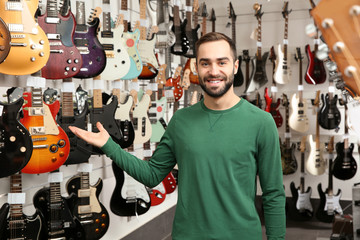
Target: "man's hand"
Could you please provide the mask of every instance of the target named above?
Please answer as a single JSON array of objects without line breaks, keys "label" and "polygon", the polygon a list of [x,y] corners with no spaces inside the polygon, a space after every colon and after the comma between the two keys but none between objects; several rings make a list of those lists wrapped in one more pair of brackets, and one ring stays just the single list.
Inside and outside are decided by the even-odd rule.
[{"label": "man's hand", "polygon": [[97,122],[96,125],[99,131],[98,133],[95,133],[84,130],[73,126],[69,126],[69,128],[76,136],[93,145],[100,148],[105,145],[110,136],[108,132],[104,129],[103,125],[99,122]]}]

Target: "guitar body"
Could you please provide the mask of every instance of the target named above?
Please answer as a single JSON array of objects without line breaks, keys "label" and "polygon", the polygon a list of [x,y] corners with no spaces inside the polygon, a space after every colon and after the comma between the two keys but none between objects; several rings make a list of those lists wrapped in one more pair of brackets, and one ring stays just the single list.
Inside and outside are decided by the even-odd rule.
[{"label": "guitar body", "polygon": [[28,131],[18,120],[18,114],[24,102],[23,98],[21,98],[16,101],[10,104],[4,104],[0,103],[1,112],[0,117],[0,178],[9,176],[18,172],[23,168],[24,168],[29,161],[31,157],[33,149],[33,145],[32,140]]},{"label": "guitar body", "polygon": [[360,136],[360,120],[359,122],[360,116],[360,112],[359,110],[360,106],[359,101],[355,100],[351,100],[353,101],[348,101],[346,105],[347,105],[348,109],[348,120],[349,128],[351,129],[356,133],[359,138]]},{"label": "guitar body", "polygon": [[290,115],[289,121],[289,125],[293,130],[304,133],[308,131],[309,129],[309,122],[308,118],[306,114],[307,104],[305,99],[303,99],[301,103],[299,97],[295,94],[294,93],[291,100],[291,104],[292,112]]},{"label": "guitar body", "polygon": [[[49,59],[46,64],[41,70],[41,76],[47,79],[58,79],[69,78],[75,76],[79,72],[82,65],[82,59],[81,55],[79,51],[74,44],[73,39],[76,23],[73,15],[70,10],[68,16],[63,16],[58,13],[59,23],[48,23],[47,19],[52,17],[46,13],[38,17],[38,21],[39,25],[43,28],[47,35],[49,39],[50,43],[50,55]],[[49,37],[55,35],[60,37]]]},{"label": "guitar body", "polygon": [[273,99],[269,96],[268,89],[269,88],[265,88],[265,93],[264,97],[266,102],[266,106],[265,111],[271,113],[272,116],[278,128],[282,126],[283,122],[283,118],[279,110],[281,102],[281,100],[279,97],[276,102],[273,102]]},{"label": "guitar body", "polygon": [[156,35],[156,48],[166,48],[170,47],[174,45],[176,41],[176,37],[174,33],[171,29],[173,28],[173,22],[171,21],[170,20],[168,24],[164,22],[159,24],[158,25],[159,30],[157,34]]},{"label": "guitar body", "polygon": [[106,63],[105,69],[102,71],[101,76],[102,79],[111,81],[119,79],[123,77],[129,72],[131,63],[130,64],[130,59],[129,55],[125,46],[124,40],[121,36],[123,35],[124,31],[124,26],[120,24],[115,28],[112,29],[112,32],[108,33],[100,32],[102,33],[98,36],[100,42],[103,46],[107,58]]},{"label": "guitar body", "polygon": [[327,129],[329,130],[338,128],[339,125],[341,120],[341,115],[339,109],[338,110],[337,105],[336,106],[338,98],[336,94],[330,101],[329,96],[327,93],[325,97],[324,94],[321,94],[322,104],[322,106],[319,113],[319,124],[322,128]]},{"label": "guitar body", "polygon": [[[10,208],[10,204],[8,203],[4,203],[1,208],[0,211],[0,229],[1,233],[4,233],[6,231],[7,227],[7,219],[9,212]],[[2,236],[4,236],[3,234]]]},{"label": "guitar body", "polygon": [[278,54],[277,56],[275,69],[274,76],[275,81],[279,84],[286,84],[290,82],[291,81],[290,58],[289,53],[286,60],[284,58],[284,52],[283,52],[281,44],[279,44],[278,47]]},{"label": "guitar body", "polygon": [[[166,97],[163,97],[159,100],[154,101],[156,102],[152,102],[152,106],[149,110],[149,114],[152,130],[151,139],[150,137],[150,142],[159,142],[165,131],[166,126],[162,124],[165,123],[164,116],[167,106],[167,101]],[[162,121],[163,123],[160,122]]]},{"label": "guitar body", "polygon": [[99,75],[104,69],[107,61],[104,49],[103,48],[97,37],[97,31],[100,22],[99,18],[94,18],[92,22],[88,24],[90,25],[77,26],[74,35],[74,42],[81,55],[82,59],[82,64],[80,70],[74,77],[77,78],[91,78]]},{"label": "guitar body", "polygon": [[189,49],[184,55],[186,57],[191,58],[195,58],[196,56],[195,48],[195,44],[198,39],[198,30],[200,29],[200,25],[199,24],[193,29],[190,30],[192,31],[185,31],[185,33],[188,39],[190,48]]},{"label": "guitar body", "polygon": [[143,63],[143,69],[141,73],[138,77],[140,79],[150,79],[156,77],[158,73],[159,64],[155,54],[155,48],[156,38],[155,36],[150,40],[140,40],[138,47],[140,54],[141,59]]},{"label": "guitar body", "polygon": [[310,174],[315,175],[315,176],[324,174],[326,169],[326,162],[323,156],[323,150],[321,150],[325,147],[320,142],[320,148],[316,148],[316,141],[314,141],[312,135],[309,135],[309,139],[308,139],[310,146],[310,152],[307,160],[305,165],[306,169]]},{"label": "guitar body", "polygon": [[182,75],[186,75],[186,73],[189,77],[190,82],[194,84],[199,84],[199,80],[198,75],[196,69],[196,59],[194,58],[189,58],[186,63],[184,69],[184,74]]},{"label": "guitar body", "polygon": [[133,111],[133,119],[134,129],[135,133],[134,144],[142,144],[148,141],[150,138],[152,134],[152,127],[147,113],[150,102],[151,102],[150,97],[148,94],[143,94],[141,100],[138,104]]},{"label": "guitar body", "polygon": [[314,84],[312,85],[324,83],[326,80],[326,72],[323,61],[319,60],[316,56],[314,51],[311,51],[310,46],[311,45],[307,45],[305,46],[305,50],[308,60],[308,64],[305,76],[305,81],[309,84]]},{"label": "guitar body", "polygon": [[[113,140],[117,143],[121,142],[122,137],[122,133],[117,123],[114,118],[116,109],[117,109],[118,101],[116,96],[113,96],[110,104],[106,105],[101,108],[91,108],[90,111],[90,121],[92,125],[92,132],[99,132],[99,131],[96,126],[96,122],[100,122],[109,133]],[[98,148],[97,147],[93,147],[93,153],[98,154],[103,154],[103,152]]]},{"label": "guitar body", "polygon": [[[42,228],[46,228],[47,227],[43,225],[40,215],[38,211],[36,211],[34,215],[30,216],[25,216],[27,215],[23,214],[22,218],[16,218],[16,220],[12,220],[8,218],[6,230],[3,233],[0,238],[1,240],[12,239],[41,239],[41,232],[45,230]],[[12,228],[9,227],[11,226]]]},{"label": "guitar body", "polygon": [[[101,202],[99,200],[99,196],[103,187],[103,183],[100,178],[95,185],[90,186],[89,191],[90,191],[89,202],[88,204],[81,204],[81,197],[78,196],[78,190],[82,190],[81,187],[81,176],[74,176],[67,182],[66,187],[68,193],[75,196],[71,207],[73,215],[78,219],[80,219],[80,222],[85,232],[86,240],[95,240],[99,239],[104,236],[108,229],[110,220],[108,212]],[[82,210],[82,206],[86,210],[89,205],[90,207],[91,211],[85,211],[87,212],[82,214],[78,212]]]},{"label": "guitar body", "polygon": [[[50,54],[50,47],[48,38],[41,27],[35,21],[34,16],[38,7],[38,0],[30,0],[26,1],[22,0],[13,3],[13,9],[8,9],[7,5],[8,1],[0,1],[0,16],[8,26],[11,36],[11,44],[12,46],[9,51],[5,61],[0,64],[0,73],[11,75],[24,75],[31,74],[40,70],[48,61]],[[4,37],[8,35],[3,33]],[[21,25],[22,30],[19,30]],[[5,38],[4,40],[10,41]],[[7,48],[3,49],[7,51]]]},{"label": "guitar body", "polygon": [[[61,197],[62,200],[60,204],[53,205],[55,206],[50,206],[50,188],[46,187],[41,189],[36,192],[33,198],[33,203],[36,209],[41,212],[42,220],[44,226],[41,235],[41,239],[78,239],[85,240],[85,233],[83,228],[78,219],[74,218],[69,207],[69,202],[74,201],[74,195],[72,195],[68,198]],[[51,208],[56,209],[59,214],[57,215],[51,215]]]},{"label": "guitar body", "polygon": [[172,173],[171,171],[164,179],[162,182],[163,182],[165,189],[167,194],[169,194],[175,191],[176,187],[176,180],[173,174]]},{"label": "guitar body", "polygon": [[0,17],[0,35],[2,36],[0,39],[0,63],[1,63],[5,60],[8,55],[10,51],[11,45],[11,35],[9,30],[5,22]]},{"label": "guitar body", "polygon": [[302,193],[301,192],[299,187],[297,188],[295,187],[295,183],[291,181],[290,186],[290,187],[292,195],[291,203],[289,205],[289,215],[290,215],[292,219],[300,221],[306,221],[310,220],[313,216],[313,208],[311,202],[311,195],[312,191],[311,187],[308,187],[306,192]]},{"label": "guitar body", "polygon": [[242,74],[241,68],[242,56],[238,56],[238,60],[239,62],[238,66],[238,70],[236,74],[234,76],[234,87],[238,87],[242,85],[244,81],[243,72]]},{"label": "guitar body", "polygon": [[[129,113],[130,113],[133,103],[133,97],[130,95],[128,95],[127,101],[123,104],[118,103],[118,106],[115,113],[115,120],[120,128],[121,131],[123,135],[124,136],[120,139],[119,143],[122,148],[127,148],[133,144],[135,137],[135,133],[133,123],[131,122]],[[111,102],[111,98],[109,94],[103,93],[102,96],[103,96],[103,100],[106,104],[110,104]]]},{"label": "guitar body", "polygon": [[[43,106],[44,115],[34,115],[31,111],[32,108],[31,103],[32,93],[26,91],[23,95],[26,104],[23,106],[24,118],[21,119],[21,123],[26,127],[30,133],[33,144],[32,156],[26,166],[21,170],[23,173],[36,174],[54,171],[64,164],[69,155],[70,149],[70,143],[68,137],[65,132],[55,121],[55,116],[58,112],[60,107],[59,101],[56,101],[52,104],[48,105],[44,103]],[[40,127],[44,127],[44,132],[40,128]]]},{"label": "guitar body", "polygon": [[148,190],[150,197],[151,202],[151,206],[155,206],[160,204],[164,202],[166,198],[166,192],[165,187],[163,183],[164,182],[159,182],[161,183],[157,186],[151,189],[148,189]]},{"label": "guitar body", "polygon": [[187,53],[187,52],[190,48],[190,44],[188,39],[186,35],[186,30],[185,30],[187,22],[186,18],[179,26],[174,25],[172,31],[174,32],[176,39],[175,43],[171,48],[171,53],[175,55],[183,55]]},{"label": "guitar body", "polygon": [[66,165],[83,163],[87,162],[91,155],[92,145],[74,135],[68,128],[70,126],[74,126],[83,129],[87,129],[86,123],[88,108],[87,102],[85,102],[85,106],[83,111],[78,115],[71,117],[62,116],[62,112],[60,109],[57,119],[58,122],[69,138],[70,146],[70,152],[68,158],[65,163]]},{"label": "guitar body", "polygon": [[[336,195],[330,196],[326,193],[328,189],[324,192],[322,191],[322,187],[320,182],[317,186],[320,198],[320,202],[316,212],[316,217],[319,221],[327,223],[332,223],[336,212],[342,214],[342,210],[339,202],[340,200],[341,194],[341,190],[339,189]],[[331,207],[329,203],[331,203]]]},{"label": "guitar body", "polygon": [[336,144],[336,148],[337,156],[334,161],[332,167],[333,175],[337,178],[341,180],[347,180],[352,178],[355,176],[357,169],[357,165],[356,161],[352,155],[354,149],[354,145],[352,142],[346,150],[344,147],[344,142],[339,142]]},{"label": "guitar body", "polygon": [[281,158],[283,174],[286,175],[292,174],[296,172],[298,165],[294,154],[296,145],[293,143],[289,149],[288,147],[287,149],[286,144],[281,144]]},{"label": "guitar body", "polygon": [[175,101],[179,101],[182,98],[183,94],[183,89],[180,84],[181,77],[180,75],[175,78],[172,78],[172,77],[166,80],[166,82],[165,86],[167,87],[171,87],[175,88],[173,90],[174,99]]},{"label": "guitar body", "polygon": [[250,93],[260,88],[268,82],[267,76],[266,73],[266,63],[267,57],[268,59],[269,52],[265,52],[262,57],[261,59],[256,58],[255,65],[255,71],[252,78],[249,83],[249,86],[247,86],[246,93]]},{"label": "guitar body", "polygon": [[126,80],[130,80],[133,79],[137,77],[142,73],[143,67],[142,58],[141,60],[140,54],[137,47],[139,42],[140,33],[139,29],[137,29],[133,32],[124,32],[123,34],[123,38],[125,41],[125,43],[130,60],[130,68],[127,74],[120,79]]},{"label": "guitar body", "polygon": [[150,209],[151,203],[149,195],[144,186],[138,183],[138,185],[132,184],[131,187],[138,187],[132,191],[142,195],[129,199],[124,198],[122,194],[127,183],[125,175],[123,170],[118,167],[113,161],[112,166],[114,174],[116,181],[116,185],[113,192],[111,197],[110,204],[111,211],[115,214],[119,216],[131,216],[140,215],[146,213]]}]

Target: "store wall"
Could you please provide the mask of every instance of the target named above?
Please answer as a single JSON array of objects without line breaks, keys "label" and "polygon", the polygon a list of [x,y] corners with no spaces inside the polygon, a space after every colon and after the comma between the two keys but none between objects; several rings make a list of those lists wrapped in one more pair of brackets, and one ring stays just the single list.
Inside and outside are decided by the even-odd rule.
[{"label": "store wall", "polygon": [[[103,156],[91,156],[90,163],[94,165],[90,183],[95,183],[99,177],[103,179],[104,185],[100,199],[110,213],[111,222],[109,230],[103,239],[119,239],[131,232],[143,224],[175,205],[177,197],[177,191],[167,196],[165,202],[159,206],[153,207],[145,214],[138,217],[125,218],[114,215],[110,212],[109,201],[116,182],[111,167],[111,160]],[[305,26],[313,22],[308,13],[309,5],[308,1],[300,1],[290,0],[289,8],[294,10],[289,14],[289,50],[291,57],[292,82],[285,85],[278,85],[278,92],[277,97],[281,97],[281,93],[286,93],[290,100],[291,95],[297,92],[299,77],[299,67],[294,58],[296,47],[301,47],[303,56],[305,55],[304,48],[307,43],[313,45],[313,40],[305,34]],[[263,4],[262,31],[262,52],[269,51],[270,47],[283,42],[284,28],[284,20],[281,14],[283,1],[277,0],[266,1],[262,0],[258,2]],[[236,35],[238,55],[242,54],[242,50],[249,49],[251,57],[255,55],[256,49],[256,41],[250,38],[251,33],[257,26],[257,21],[254,15],[253,5],[255,1],[245,0],[232,2],[237,17],[236,22]],[[43,187],[48,185],[48,174],[41,174],[35,175],[23,174],[23,189],[26,194],[25,214],[33,214],[32,197],[36,191]],[[213,0],[206,0],[208,13],[214,7],[216,16],[216,31],[231,35],[231,27],[227,27],[227,23],[231,21],[227,10],[228,2]],[[304,92],[303,96],[307,101],[308,105],[307,114],[310,124],[310,128],[306,135],[315,133],[315,111],[311,104],[311,99],[315,97],[315,92],[320,89],[322,93],[328,92],[328,82],[320,85],[310,85],[304,82]],[[0,74],[0,95],[5,94],[7,88],[14,86],[25,87],[27,76],[9,76]],[[321,182],[324,190],[328,184],[328,172],[320,176],[305,175],[305,186],[311,186],[313,190],[312,197],[318,199],[317,186]],[[334,178],[334,190],[341,189],[343,194],[341,199],[351,200],[351,186],[359,180],[359,172],[351,180],[341,181]],[[320,139],[322,143],[327,142],[331,136],[335,136],[335,142],[342,141],[344,129],[344,110],[343,106],[338,106],[342,115],[342,121],[338,132],[320,129]],[[289,185],[293,180],[298,187],[300,179],[300,152],[296,150],[296,157],[299,167],[295,174],[284,176],[284,184],[287,196],[291,196]],[[64,173],[64,180],[62,184],[62,194],[66,197],[65,187],[66,181],[77,172],[77,166],[63,166],[59,169]],[[9,189],[9,178],[2,178],[0,182],[0,204],[6,202]],[[138,19],[138,3],[134,0],[129,2],[131,21]],[[86,15],[89,15],[92,8],[103,5],[101,0],[86,0]],[[92,79],[74,80],[76,86],[80,84],[91,93]],[[120,0],[111,0],[111,11],[113,19],[118,13]],[[61,89],[61,80],[46,80],[46,87]],[[267,87],[271,86],[272,63],[268,61],[266,67],[269,81]],[[291,131],[292,137],[291,142],[299,143],[303,134]],[[357,136],[350,130],[350,141],[357,146]],[[173,67],[184,61],[176,56],[173,60]],[[105,91],[109,92],[112,87],[110,81],[105,81]],[[279,128],[279,136],[284,140],[285,126]],[[235,89],[236,93],[240,96],[244,91],[244,85]],[[305,56],[303,61],[303,74],[307,66],[307,60]],[[359,155],[355,146],[354,158],[358,161]],[[196,90],[200,91],[199,86],[192,86],[190,91]],[[285,108],[280,107],[281,115],[285,116]],[[208,20],[207,30],[211,32],[211,24]],[[259,90],[263,100],[264,87]],[[141,156],[141,146],[135,146],[139,152]],[[241,69],[245,74],[245,67],[243,62]],[[75,9],[75,1],[72,1],[72,9]],[[306,158],[309,152],[309,146],[307,144]],[[257,193],[261,194],[260,184]],[[171,116],[171,109],[169,109],[169,119]],[[336,94],[340,95],[340,91],[336,90]],[[182,4],[185,5],[185,0],[181,0]],[[249,98],[254,99],[254,93]],[[6,100],[3,95],[0,100]],[[41,4],[47,1],[42,0]],[[162,61],[163,56],[159,55]]]}]

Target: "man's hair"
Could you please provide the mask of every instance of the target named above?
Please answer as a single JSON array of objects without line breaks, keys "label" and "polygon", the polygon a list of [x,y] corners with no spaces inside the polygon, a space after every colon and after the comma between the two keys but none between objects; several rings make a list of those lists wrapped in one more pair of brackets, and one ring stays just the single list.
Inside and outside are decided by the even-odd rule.
[{"label": "man's hair", "polygon": [[196,53],[196,58],[198,55],[198,51],[201,44],[208,42],[218,41],[223,40],[227,42],[229,44],[231,52],[232,52],[234,63],[237,59],[237,54],[236,47],[234,41],[230,38],[224,34],[217,32],[209,32],[201,37],[196,43],[195,45]]}]

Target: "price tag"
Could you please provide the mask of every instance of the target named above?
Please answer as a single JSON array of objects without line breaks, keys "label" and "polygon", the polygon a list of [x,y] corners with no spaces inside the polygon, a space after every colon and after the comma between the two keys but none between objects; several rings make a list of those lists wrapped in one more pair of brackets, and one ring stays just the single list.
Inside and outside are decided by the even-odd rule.
[{"label": "price tag", "polygon": [[104,80],[93,80],[93,89],[99,89],[103,90],[104,88]]},{"label": "price tag", "polygon": [[4,107],[3,105],[0,105],[0,116],[2,116],[2,114]]},{"label": "price tag", "polygon": [[92,132],[92,125],[93,124],[89,123],[87,125],[87,130],[90,132]]},{"label": "price tag", "polygon": [[192,12],[192,6],[185,6],[185,11],[188,12]]},{"label": "price tag", "polygon": [[62,182],[63,180],[63,173],[61,172],[55,172],[53,173],[49,173],[48,180],[48,182],[53,183]]},{"label": "price tag", "polygon": [[262,42],[257,41],[257,47],[262,47]]},{"label": "price tag", "polygon": [[75,92],[75,86],[73,82],[63,82],[61,91],[63,92],[67,92],[71,93]]},{"label": "price tag", "polygon": [[119,80],[115,81],[113,81],[113,88],[116,89],[122,89],[123,87],[123,82]]},{"label": "price tag", "polygon": [[174,3],[173,4],[177,6],[181,6],[181,1],[179,0],[174,0]]},{"label": "price tag", "polygon": [[320,43],[320,39],[318,38],[316,39],[314,39],[314,44],[315,44],[319,45]]},{"label": "price tag", "polygon": [[124,15],[123,16],[125,21],[129,21],[130,19],[130,17],[129,10],[121,10],[120,8],[119,13],[120,14]]},{"label": "price tag", "polygon": [[130,82],[130,88],[129,86],[130,91],[133,90],[135,90],[137,93],[139,90],[139,82]]},{"label": "price tag", "polygon": [[148,149],[149,150],[143,150],[143,157],[151,157],[152,155],[152,150]]},{"label": "price tag", "polygon": [[28,87],[45,88],[46,79],[41,77],[28,76],[27,81],[27,85]]},{"label": "price tag", "polygon": [[111,12],[111,8],[110,4],[102,4],[102,11],[105,12]]},{"label": "price tag", "polygon": [[285,132],[284,134],[285,138],[291,138],[291,133],[289,132]]},{"label": "price tag", "polygon": [[348,134],[344,134],[342,138],[343,140],[351,138],[349,137],[351,136],[347,133]]},{"label": "price tag", "polygon": [[271,86],[271,92],[276,93],[278,92],[278,88],[275,86]]},{"label": "price tag", "polygon": [[158,84],[156,83],[149,83],[147,86],[146,90],[150,90],[154,92],[154,91],[158,91]]},{"label": "price tag", "polygon": [[298,91],[303,91],[304,90],[304,86],[302,85],[298,85]]},{"label": "price tag", "polygon": [[288,43],[288,39],[284,39],[283,41],[284,42],[282,43],[287,45]]},{"label": "price tag", "polygon": [[88,172],[88,173],[92,172],[93,166],[92,164],[86,163],[82,163],[78,165],[77,171],[80,172]]},{"label": "price tag", "polygon": [[25,204],[26,194],[24,193],[8,193],[8,200],[7,200],[9,204]]},{"label": "price tag", "polygon": [[165,90],[165,97],[168,98],[174,98],[174,95],[173,90]]},{"label": "price tag", "polygon": [[335,87],[333,86],[329,86],[328,90],[330,93],[334,93],[335,91]]},{"label": "price tag", "polygon": [[148,23],[147,19],[140,19],[140,26],[145,27],[149,26],[148,25]]}]

